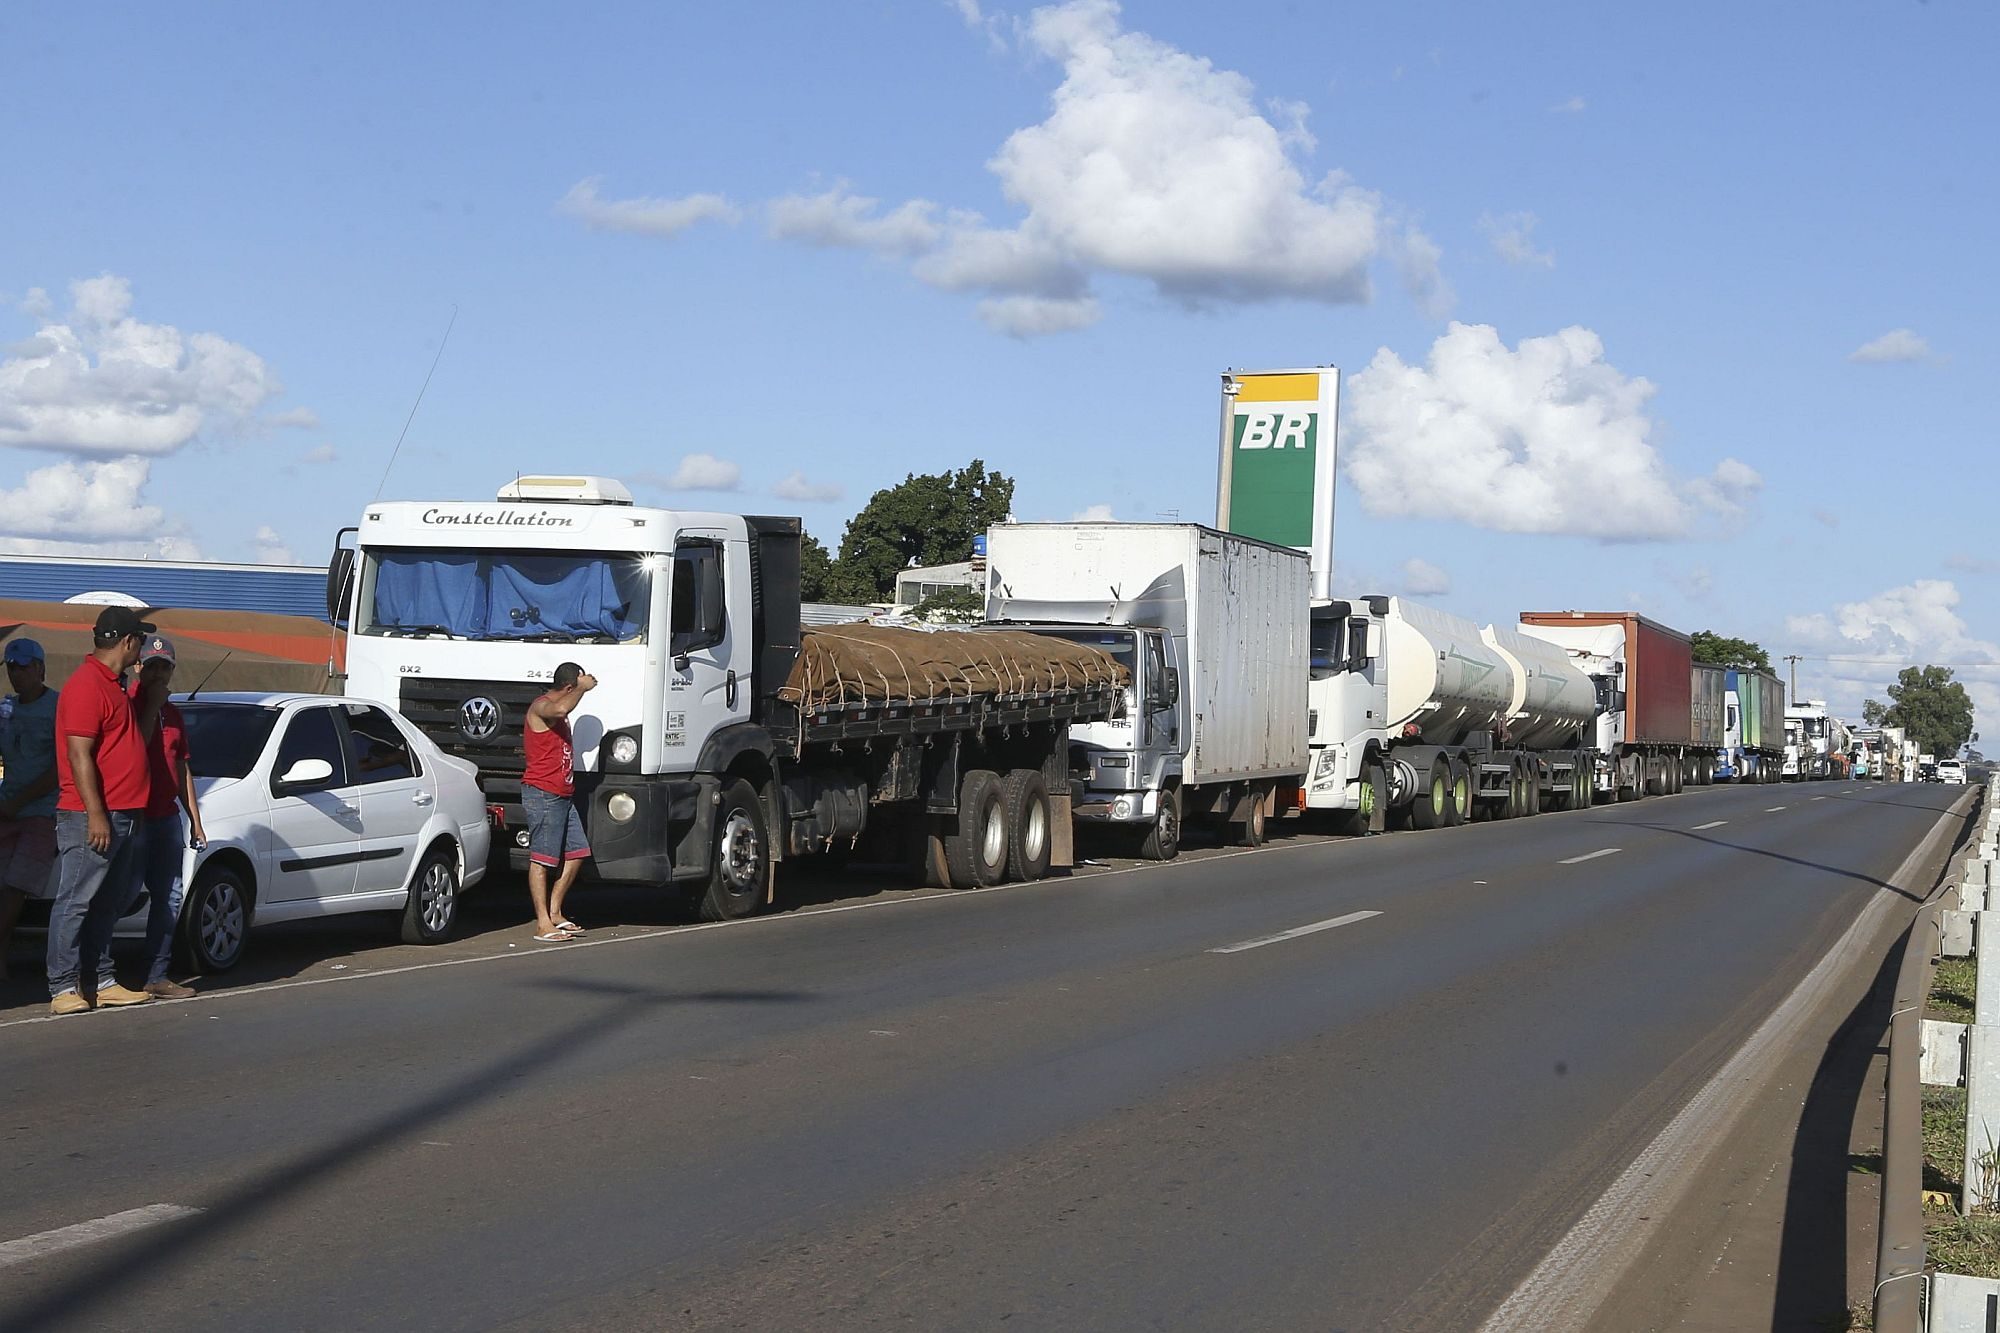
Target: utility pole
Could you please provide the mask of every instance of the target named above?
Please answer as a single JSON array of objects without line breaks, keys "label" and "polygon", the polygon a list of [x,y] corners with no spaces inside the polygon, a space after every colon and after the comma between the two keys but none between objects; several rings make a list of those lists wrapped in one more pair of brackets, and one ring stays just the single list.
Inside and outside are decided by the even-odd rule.
[{"label": "utility pole", "polygon": [[1801,654],[1785,655],[1783,659],[1790,663],[1790,683],[1791,699],[1795,705],[1798,701],[1798,696],[1796,680],[1796,673],[1797,663],[1803,659]]}]

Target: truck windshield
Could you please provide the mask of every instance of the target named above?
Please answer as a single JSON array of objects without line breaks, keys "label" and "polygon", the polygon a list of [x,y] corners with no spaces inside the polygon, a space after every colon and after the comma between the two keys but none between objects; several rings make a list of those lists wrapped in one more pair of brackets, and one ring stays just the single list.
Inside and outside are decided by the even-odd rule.
[{"label": "truck windshield", "polygon": [[645,640],[652,580],[643,556],[625,553],[372,549],[365,554],[359,633],[386,636],[445,636],[462,639],[613,643]]}]

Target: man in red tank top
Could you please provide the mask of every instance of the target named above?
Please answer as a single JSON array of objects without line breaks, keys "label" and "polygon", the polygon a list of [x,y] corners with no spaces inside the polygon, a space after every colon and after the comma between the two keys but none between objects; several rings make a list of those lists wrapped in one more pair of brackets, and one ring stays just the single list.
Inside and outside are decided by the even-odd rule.
[{"label": "man in red tank top", "polygon": [[[569,716],[597,681],[574,662],[563,662],[553,672],[552,689],[530,703],[525,723],[522,804],[530,835],[529,887],[537,918],[537,941],[554,943],[576,938],[584,932],[564,916],[564,900],[583,862],[590,853],[580,816],[574,806],[574,760]],[[559,870],[555,885],[549,885],[549,870]]]}]

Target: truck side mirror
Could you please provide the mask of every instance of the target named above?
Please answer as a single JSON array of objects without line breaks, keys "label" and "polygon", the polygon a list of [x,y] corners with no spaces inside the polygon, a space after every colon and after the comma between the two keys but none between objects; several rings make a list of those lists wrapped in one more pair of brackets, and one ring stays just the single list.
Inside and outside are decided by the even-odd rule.
[{"label": "truck side mirror", "polygon": [[335,627],[346,628],[348,595],[352,586],[357,552],[352,548],[336,546],[328,566],[325,591],[327,618]]}]

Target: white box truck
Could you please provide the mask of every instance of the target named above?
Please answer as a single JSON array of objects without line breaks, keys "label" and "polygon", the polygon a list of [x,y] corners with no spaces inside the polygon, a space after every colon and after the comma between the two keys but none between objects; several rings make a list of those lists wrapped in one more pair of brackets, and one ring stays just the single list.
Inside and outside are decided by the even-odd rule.
[{"label": "white box truck", "polygon": [[1306,554],[1196,524],[1076,523],[996,525],[987,536],[987,620],[1100,648],[1132,670],[1132,686],[1123,717],[1070,727],[1071,771],[1076,820],[1125,827],[1148,859],[1169,859],[1177,853],[1184,817],[1222,821],[1248,846],[1264,841],[1266,820],[1298,808],[1310,759],[1307,731],[1309,571]]}]

